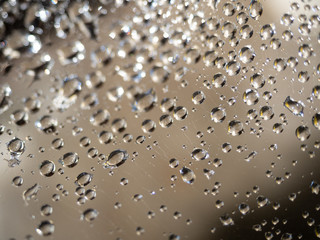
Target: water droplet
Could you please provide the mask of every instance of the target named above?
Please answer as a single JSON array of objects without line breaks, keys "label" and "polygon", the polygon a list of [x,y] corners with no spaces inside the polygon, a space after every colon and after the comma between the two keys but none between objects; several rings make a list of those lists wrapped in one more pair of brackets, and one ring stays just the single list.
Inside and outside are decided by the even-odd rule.
[{"label": "water droplet", "polygon": [[50,216],[52,214],[53,210],[52,206],[48,205],[49,204],[44,204],[43,206],[42,204],[40,211],[42,216]]},{"label": "water droplet", "polygon": [[7,143],[7,148],[10,153],[10,155],[17,157],[18,157],[24,153],[25,149],[25,142],[18,138],[15,138],[11,140]]},{"label": "water droplet", "polygon": [[182,175],[182,180],[187,183],[190,184],[192,184],[195,180],[196,176],[192,170],[186,167],[183,167],[180,171],[181,177]]},{"label": "water droplet", "polygon": [[217,108],[213,108],[211,112],[211,120],[215,122],[216,123],[218,123],[223,122],[226,116],[226,113],[224,108],[220,107],[215,107]]},{"label": "water droplet", "polygon": [[249,13],[250,17],[254,19],[254,20],[258,20],[262,14],[263,12],[262,3],[261,5],[260,1],[255,0],[251,0],[250,4],[249,5]]},{"label": "water droplet", "polygon": [[114,167],[118,167],[125,163],[125,162],[128,158],[129,157],[128,153],[124,150],[117,149],[119,150],[115,150],[110,153],[106,162],[105,163],[106,166],[109,167],[113,168]]},{"label": "water droplet", "polygon": [[302,102],[298,101],[296,101],[289,96],[285,99],[284,103],[285,109],[286,107],[289,111],[295,115],[303,117],[304,104]]},{"label": "water droplet", "polygon": [[55,229],[55,227],[52,221],[48,220],[45,220],[41,222],[38,226],[36,230],[37,233],[41,236],[49,236],[53,234]]},{"label": "water droplet", "polygon": [[79,157],[77,153],[73,152],[67,152],[69,153],[65,153],[62,158],[59,159],[59,161],[63,166],[67,166],[67,167],[71,168],[77,165],[79,161]]},{"label": "water droplet", "polygon": [[44,177],[49,177],[53,175],[55,172],[55,165],[52,161],[46,160],[42,162],[40,166],[40,171],[41,175],[46,176]]},{"label": "water droplet", "polygon": [[81,216],[81,220],[86,220],[87,222],[91,222],[95,220],[98,217],[99,213],[97,210],[90,208],[88,209],[87,209],[83,212]]},{"label": "water droplet", "polygon": [[92,181],[93,175],[86,172],[83,172],[77,176],[75,183],[77,185],[83,187],[87,185]]},{"label": "water droplet", "polygon": [[301,141],[305,141],[306,140],[310,137],[311,133],[308,127],[304,125],[302,125],[298,127],[295,132],[296,137]]},{"label": "water droplet", "polygon": [[243,94],[243,101],[248,105],[254,105],[258,103],[259,99],[259,95],[258,91],[257,91],[254,89],[247,89]]},{"label": "water droplet", "polygon": [[204,160],[208,158],[209,158],[209,154],[206,150],[198,148],[197,148],[193,150],[191,154],[192,158],[196,160],[197,161]]},{"label": "water droplet", "polygon": [[239,121],[237,120],[233,120],[229,122],[228,129],[228,133],[232,135],[232,136],[236,136],[240,135],[244,132],[243,128],[243,124]]},{"label": "water droplet", "polygon": [[35,126],[45,133],[52,133],[56,131],[56,127],[58,126],[58,120],[49,115],[46,115],[42,117],[37,121],[35,122]]}]

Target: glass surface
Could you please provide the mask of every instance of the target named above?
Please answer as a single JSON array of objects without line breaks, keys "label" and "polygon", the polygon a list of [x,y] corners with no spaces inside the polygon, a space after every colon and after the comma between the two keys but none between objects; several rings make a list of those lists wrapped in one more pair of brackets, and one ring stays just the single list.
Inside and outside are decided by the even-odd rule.
[{"label": "glass surface", "polygon": [[96,239],[226,239],[304,239],[308,240],[320,238],[320,174],[319,170],[320,126],[320,30],[319,1],[240,0],[228,1],[213,0],[201,1],[142,1],[23,1],[12,0],[0,2],[0,185],[0,239]]}]

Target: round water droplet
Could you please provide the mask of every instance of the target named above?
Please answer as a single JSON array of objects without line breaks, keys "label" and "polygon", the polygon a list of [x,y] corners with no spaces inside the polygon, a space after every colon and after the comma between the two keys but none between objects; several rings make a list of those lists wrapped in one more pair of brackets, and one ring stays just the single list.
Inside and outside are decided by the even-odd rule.
[{"label": "round water droplet", "polygon": [[166,114],[164,115],[162,115],[159,120],[159,123],[161,127],[166,128],[170,127],[172,125],[173,121],[172,117],[170,115]]},{"label": "round water droplet", "polygon": [[269,120],[273,118],[274,114],[274,113],[271,107],[269,106],[263,106],[260,110],[260,117],[264,120]]},{"label": "round water droplet", "polygon": [[254,19],[254,20],[258,20],[262,14],[263,12],[262,3],[261,5],[260,1],[255,0],[251,0],[250,4],[249,5],[249,13],[250,17]]},{"label": "round water droplet", "polygon": [[48,205],[49,204],[44,204],[43,206],[42,204],[40,211],[42,216],[50,216],[52,214],[53,210],[52,206]]},{"label": "round water droplet", "polygon": [[284,103],[285,108],[289,110],[289,111],[295,115],[299,116],[303,116],[303,114],[304,106],[302,102],[298,101],[298,102],[293,99],[289,96],[285,99]]},{"label": "round water droplet", "polygon": [[187,118],[188,114],[188,112],[186,108],[182,106],[179,106],[175,108],[174,111],[174,116],[176,120],[183,120]]},{"label": "round water droplet", "polygon": [[265,84],[265,79],[263,75],[259,74],[255,73],[257,74],[254,74],[254,75],[250,77],[250,82],[252,87],[257,88],[255,89],[262,88]]},{"label": "round water droplet", "polygon": [[79,161],[79,157],[77,153],[73,152],[69,152],[65,154],[64,154],[62,158],[59,159],[59,161],[63,166],[67,166],[67,167],[71,168],[77,165]]},{"label": "round water droplet", "polygon": [[243,94],[243,101],[248,105],[254,105],[258,103],[259,99],[259,95],[258,91],[257,91],[254,89],[247,89]]},{"label": "round water droplet", "polygon": [[110,114],[108,110],[104,109],[102,110],[100,109],[94,113],[90,118],[90,122],[95,126],[101,126],[107,124],[110,118]]},{"label": "round water droplet", "polygon": [[215,107],[217,108],[213,108],[211,112],[211,120],[215,122],[216,123],[218,123],[223,122],[226,116],[226,113],[224,108],[220,107]]},{"label": "round water droplet", "polygon": [[95,220],[98,217],[99,213],[97,210],[90,208],[88,209],[86,209],[81,216],[81,220],[86,220],[87,222],[91,222]]},{"label": "round water droplet", "polygon": [[46,220],[45,220],[41,222],[38,226],[36,230],[37,233],[41,236],[49,236],[53,234],[54,233],[55,227],[52,221]]},{"label": "round water droplet", "polygon": [[245,203],[241,203],[238,208],[241,214],[245,215],[249,213],[250,209],[249,205],[248,205]]},{"label": "round water droplet", "polygon": [[192,184],[195,180],[196,176],[192,170],[186,167],[183,167],[180,171],[181,177],[182,175],[182,180],[187,183],[190,184]]},{"label": "round water droplet", "polygon": [[44,177],[49,177],[53,175],[55,172],[55,165],[52,161],[46,160],[42,162],[40,166],[40,171],[41,175],[46,176]]},{"label": "round water droplet", "polygon": [[35,122],[35,126],[45,133],[51,133],[56,131],[56,127],[58,126],[58,120],[49,115],[46,115],[42,117],[37,121]]},{"label": "round water droplet", "polygon": [[206,97],[204,93],[201,91],[197,91],[193,93],[192,98],[192,102],[197,105],[200,104],[202,104],[204,101]]},{"label": "round water droplet", "polygon": [[92,181],[93,175],[86,172],[83,172],[77,176],[75,183],[77,185],[83,187],[87,185]]},{"label": "round water droplet", "polygon": [[240,61],[246,64],[252,62],[254,60],[255,56],[255,54],[254,49],[250,46],[246,46],[242,48],[239,53],[239,57]]},{"label": "round water droplet", "polygon": [[16,110],[18,111],[13,112],[10,116],[13,121],[14,121],[14,123],[20,126],[27,124],[27,123],[29,119],[29,115],[26,111],[22,110]]},{"label": "round water droplet", "polygon": [[146,133],[150,133],[154,131],[156,127],[156,123],[153,121],[149,119],[144,120],[142,123],[142,127],[141,125],[142,130]]},{"label": "round water droplet", "polygon": [[273,25],[267,24],[263,26],[260,31],[260,36],[262,40],[267,40],[271,38],[272,38],[275,33],[275,30]]},{"label": "round water droplet", "polygon": [[192,158],[196,160],[197,161],[204,160],[208,158],[209,158],[209,154],[206,150],[198,148],[197,148],[193,150],[191,154]]},{"label": "round water droplet", "polygon": [[320,113],[315,113],[317,114],[314,114],[312,118],[312,122],[313,126],[319,130],[320,130]]},{"label": "round water droplet", "polygon": [[16,186],[17,187],[21,186],[22,185],[24,180],[23,179],[21,176],[17,176],[15,177],[14,177],[12,181],[12,185]]},{"label": "round water droplet", "polygon": [[304,141],[306,140],[310,137],[311,133],[308,127],[304,125],[302,125],[298,127],[295,132],[296,136],[300,141]]},{"label": "round water droplet", "polygon": [[129,156],[127,152],[128,151],[117,149],[119,150],[112,151],[109,155],[107,161],[105,162],[106,166],[111,167],[118,167],[125,163]]},{"label": "round water droplet", "polygon": [[212,81],[213,84],[215,88],[219,88],[223,87],[226,83],[226,77],[220,73],[218,73],[214,75]]},{"label": "round water droplet", "polygon": [[16,156],[20,156],[25,150],[25,142],[18,138],[15,138],[13,139],[7,143],[7,148],[11,155]]},{"label": "round water droplet", "polygon": [[244,130],[243,129],[243,125],[240,121],[236,120],[233,120],[229,122],[228,129],[228,133],[232,135],[233,136],[237,136],[242,134]]},{"label": "round water droplet", "polygon": [[112,132],[105,131],[101,131],[98,136],[99,142],[102,144],[107,144],[109,143],[113,140],[113,136]]},{"label": "round water droplet", "polygon": [[155,91],[152,89],[149,90],[136,96],[135,101],[133,105],[133,109],[134,111],[143,112],[147,112],[151,110],[157,101],[157,97]]}]

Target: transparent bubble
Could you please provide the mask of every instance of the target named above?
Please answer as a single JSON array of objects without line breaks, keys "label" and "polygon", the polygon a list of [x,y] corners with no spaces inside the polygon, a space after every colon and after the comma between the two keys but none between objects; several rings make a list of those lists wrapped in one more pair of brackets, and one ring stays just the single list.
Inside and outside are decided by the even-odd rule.
[{"label": "transparent bubble", "polygon": [[301,141],[305,141],[309,138],[311,134],[310,130],[307,126],[303,125],[299,126],[295,131],[295,134],[297,138]]},{"label": "transparent bubble", "polygon": [[251,86],[255,88],[256,89],[262,88],[265,84],[265,79],[263,75],[257,73],[253,75],[250,78],[250,80]]},{"label": "transparent bubble", "polygon": [[312,94],[315,98],[320,100],[320,85],[315,85],[317,86],[314,86],[312,90]]},{"label": "transparent bubble", "polygon": [[247,89],[243,94],[243,101],[248,105],[254,105],[258,103],[259,99],[259,95],[258,91],[257,91],[254,89]]},{"label": "transparent bubble", "polygon": [[10,97],[12,93],[12,91],[9,85],[7,84],[3,84],[5,85],[0,86],[0,114],[1,114],[9,109],[13,102],[11,101]]},{"label": "transparent bubble", "polygon": [[183,181],[189,184],[190,184],[194,183],[196,176],[192,170],[186,167],[182,167],[184,168],[180,169],[180,173]]},{"label": "transparent bubble", "polygon": [[110,114],[108,110],[104,109],[99,109],[91,115],[90,120],[91,124],[95,126],[101,126],[107,124],[110,118]]},{"label": "transparent bubble", "polygon": [[273,65],[275,70],[279,72],[284,71],[286,68],[287,64],[285,60],[281,58],[277,58],[276,60],[275,58]]},{"label": "transparent bubble", "polygon": [[126,130],[127,126],[127,121],[123,118],[119,119],[121,118],[116,118],[116,119],[112,121],[112,123],[111,127],[112,131],[116,133],[120,133]]},{"label": "transparent bubble", "polygon": [[53,234],[55,230],[55,226],[52,221],[48,220],[45,220],[41,222],[38,226],[36,230],[37,233],[41,236],[49,236]]},{"label": "transparent bubble", "polygon": [[[206,97],[204,93],[201,91],[195,91],[192,96],[192,102],[197,105],[202,104],[204,101]],[[320,92],[320,89],[319,90]],[[320,99],[320,96],[319,97]]]},{"label": "transparent bubble", "polygon": [[85,110],[89,110],[95,106],[99,103],[99,100],[97,94],[93,93],[91,93],[86,95],[85,95],[82,101],[80,107],[81,105],[81,108]]},{"label": "transparent bubble", "polygon": [[124,93],[124,91],[123,87],[119,86],[112,88],[107,91],[107,96],[110,101],[115,102],[120,101],[120,100],[122,97]]},{"label": "transparent bubble", "polygon": [[154,131],[156,127],[156,123],[153,121],[149,119],[147,119],[143,121],[141,126],[142,130],[146,133],[150,133]]},{"label": "transparent bubble", "polygon": [[115,150],[110,153],[106,162],[105,161],[106,166],[111,167],[118,167],[125,163],[125,162],[128,158],[129,157],[128,153],[124,150],[117,149],[119,150]]},{"label": "transparent bubble", "polygon": [[161,116],[159,120],[159,123],[161,127],[166,128],[170,127],[172,125],[173,121],[172,117],[169,115],[165,114]]},{"label": "transparent bubble", "polygon": [[22,177],[21,176],[17,176],[15,177],[14,177],[12,181],[12,185],[18,187],[22,185],[24,181]]},{"label": "transparent bubble", "polygon": [[92,181],[93,175],[86,172],[83,172],[79,174],[76,178],[75,184],[79,186],[83,187],[87,185]]},{"label": "transparent bubble", "polygon": [[220,218],[219,218],[223,226],[229,226],[234,225],[234,220],[227,214],[220,216]]},{"label": "transparent bubble", "polygon": [[273,109],[269,106],[263,106],[260,110],[260,117],[264,120],[269,120],[273,118],[274,114]]},{"label": "transparent bubble", "polygon": [[248,19],[248,15],[244,12],[241,12],[237,15],[236,19],[238,23],[238,24],[242,25],[247,23]]},{"label": "transparent bubble", "polygon": [[113,139],[113,135],[112,132],[106,131],[101,131],[98,136],[99,142],[102,144],[106,144],[110,143]]},{"label": "transparent bubble", "polygon": [[249,205],[245,203],[241,203],[238,208],[241,214],[244,215],[248,214],[250,210],[250,209]]},{"label": "transparent bubble", "polygon": [[211,110],[211,120],[215,122],[216,123],[218,123],[223,122],[226,117],[226,113],[224,108],[220,107],[216,107]]},{"label": "transparent bubble", "polygon": [[191,154],[192,158],[196,160],[197,161],[204,160],[208,158],[209,158],[209,154],[206,150],[197,148],[193,150]]},{"label": "transparent bubble", "polygon": [[175,168],[179,166],[179,161],[177,159],[173,158],[169,160],[169,165],[171,168]]},{"label": "transparent bubble", "polygon": [[99,71],[96,71],[86,75],[85,80],[85,82],[88,88],[100,88],[105,83],[106,79],[106,78],[103,74],[103,73]]},{"label": "transparent bubble", "polygon": [[52,161],[46,160],[44,160],[41,164],[39,169],[41,174],[42,175],[46,177],[48,177],[52,176],[55,172],[55,165]]},{"label": "transparent bubble", "polygon": [[320,130],[320,113],[317,113],[313,115],[312,119],[312,123],[315,128],[319,130]]},{"label": "transparent bubble", "polygon": [[143,93],[137,95],[137,97],[135,97],[135,101],[132,107],[134,111],[143,112],[147,112],[151,110],[157,101],[157,97],[155,91],[152,89],[149,90]]},{"label": "transparent bubble", "polygon": [[53,209],[52,206],[48,205],[49,204],[44,204],[43,206],[42,204],[40,211],[42,216],[49,216],[53,213]]},{"label": "transparent bubble", "polygon": [[230,61],[226,66],[226,71],[229,76],[234,76],[239,74],[241,67],[241,66],[238,62],[234,61]]},{"label": "transparent bubble", "polygon": [[179,106],[175,108],[174,111],[174,117],[175,119],[181,121],[179,120],[183,120],[187,118],[188,114],[188,112],[186,108],[182,106]]},{"label": "transparent bubble", "polygon": [[257,20],[260,18],[263,12],[262,3],[261,5],[260,1],[252,0],[251,1],[248,8],[249,10],[249,14],[252,19]]},{"label": "transparent bubble", "polygon": [[59,161],[63,166],[67,166],[67,167],[71,168],[77,165],[79,161],[79,157],[77,153],[75,152],[67,152],[69,153],[65,153],[62,158],[59,159]]},{"label": "transparent bubble", "polygon": [[165,66],[155,65],[157,66],[152,67],[151,71],[150,69],[150,74],[151,80],[155,83],[161,83],[165,82],[168,78],[169,77],[169,73],[167,67]]},{"label": "transparent bubble", "polygon": [[228,133],[232,135],[232,136],[236,136],[240,135],[244,132],[243,127],[243,126],[242,122],[241,122],[237,120],[233,120],[229,122],[228,127]]},{"label": "transparent bubble", "polygon": [[54,139],[51,143],[53,149],[60,150],[62,147],[63,149],[64,144],[64,140],[61,138],[58,138]]},{"label": "transparent bubble", "polygon": [[285,108],[289,110],[289,111],[295,115],[299,116],[303,116],[304,106],[304,104],[300,101],[296,101],[292,98],[289,96],[285,99],[284,104]]},{"label": "transparent bubble", "polygon": [[260,36],[262,40],[267,40],[272,38],[275,33],[275,30],[273,25],[267,24],[263,26],[260,31]]},{"label": "transparent bubble", "polygon": [[58,109],[62,111],[66,110],[67,109],[76,102],[78,96],[82,90],[82,82],[77,75],[68,75],[63,81],[63,85],[59,90],[58,95],[54,98],[53,103],[54,106]]},{"label": "transparent bubble", "polygon": [[246,46],[242,48],[239,53],[239,57],[240,61],[246,64],[247,64],[253,61],[256,55],[255,54],[254,49],[250,46]]},{"label": "transparent bubble", "polygon": [[266,206],[268,203],[269,205],[269,199],[262,195],[259,195],[256,199],[258,205],[258,209],[259,208]]},{"label": "transparent bubble", "polygon": [[242,39],[250,39],[253,35],[253,29],[250,25],[246,24],[247,25],[243,25],[240,29],[239,34]]},{"label": "transparent bubble", "polygon": [[18,138],[15,138],[11,140],[7,143],[7,148],[10,154],[14,156],[19,156],[23,154],[25,150],[25,142]]},{"label": "transparent bubble", "polygon": [[81,216],[81,220],[86,220],[87,222],[91,222],[95,220],[98,217],[99,213],[97,210],[90,208],[88,209],[87,209],[83,212]]},{"label": "transparent bubble", "polygon": [[13,122],[19,126],[26,125],[29,120],[29,115],[26,111],[22,110],[16,110],[18,111],[14,111],[10,116]]},{"label": "transparent bubble", "polygon": [[219,88],[223,87],[226,83],[226,78],[223,74],[219,73],[218,73],[214,75],[212,81],[212,82],[214,86],[214,87]]},{"label": "transparent bubble", "polygon": [[46,115],[42,117],[37,121],[35,122],[35,126],[45,133],[50,133],[55,132],[58,125],[58,120],[53,117],[49,115]]}]

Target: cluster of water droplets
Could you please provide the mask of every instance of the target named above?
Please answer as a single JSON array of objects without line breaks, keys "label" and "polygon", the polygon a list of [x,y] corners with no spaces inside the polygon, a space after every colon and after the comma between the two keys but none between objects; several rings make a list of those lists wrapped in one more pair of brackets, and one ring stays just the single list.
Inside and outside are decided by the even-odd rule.
[{"label": "cluster of water droplets", "polygon": [[[0,99],[1,133],[6,140],[1,143],[5,162],[15,174],[11,181],[14,187],[26,186],[21,194],[26,205],[32,205],[34,200],[41,201],[41,216],[34,228],[39,236],[51,236],[63,223],[54,220],[55,209],[64,203],[51,206],[39,192],[48,192],[53,202],[74,202],[80,211],[79,219],[94,225],[101,218],[104,222],[107,214],[100,201],[106,200],[106,204],[132,220],[136,236],[155,237],[157,232],[151,223],[132,217],[131,209],[135,208],[149,219],[159,218],[164,223],[164,215],[173,211],[173,221],[179,223],[186,216],[186,226],[177,228],[174,232],[169,228],[162,228],[161,232],[168,240],[190,235],[192,225],[199,236],[197,218],[193,225],[188,211],[177,203],[185,200],[189,206],[193,197],[206,207],[215,202],[213,209],[200,210],[199,215],[217,213],[214,225],[207,233],[221,234],[226,230],[217,226],[234,226],[249,214],[270,207],[276,212],[280,207],[276,194],[266,197],[270,189],[265,185],[262,191],[256,184],[251,191],[232,189],[231,181],[239,188],[237,182],[246,181],[255,170],[263,180],[252,180],[261,184],[265,181],[280,187],[290,182],[291,171],[301,175],[296,169],[297,162],[286,152],[293,147],[298,158],[315,159],[319,154],[320,106],[320,80],[319,45],[320,8],[315,1],[309,4],[304,1],[292,2],[286,13],[272,15],[269,4],[258,0],[247,1],[114,1],[101,0],[94,3],[87,1],[52,1],[46,4],[33,4],[11,1],[0,5],[3,12],[0,21],[0,40],[0,57],[6,60],[0,66],[4,81],[0,83]],[[264,231],[265,240],[277,235],[284,239],[293,239],[292,234],[268,227],[265,218],[261,223],[252,225],[254,232]],[[117,237],[132,230],[113,227],[118,224],[115,219],[109,232]],[[318,195],[320,187],[314,179],[307,193]],[[299,190],[287,194],[286,200],[294,202],[301,196]],[[319,237],[319,227],[308,218],[308,223]],[[236,203],[231,205],[227,191],[231,191]],[[27,181],[39,172],[39,180]],[[159,215],[154,208],[153,202],[159,205]],[[22,29],[13,32],[13,27],[22,25]],[[200,192],[209,197],[204,200],[199,196]],[[24,17],[18,17],[18,11],[24,11]],[[18,168],[27,168],[30,176]],[[271,223],[275,226],[279,222],[272,218]],[[247,170],[246,176],[237,168]],[[289,148],[283,145],[290,140]],[[170,203],[170,194],[175,201]]]}]

